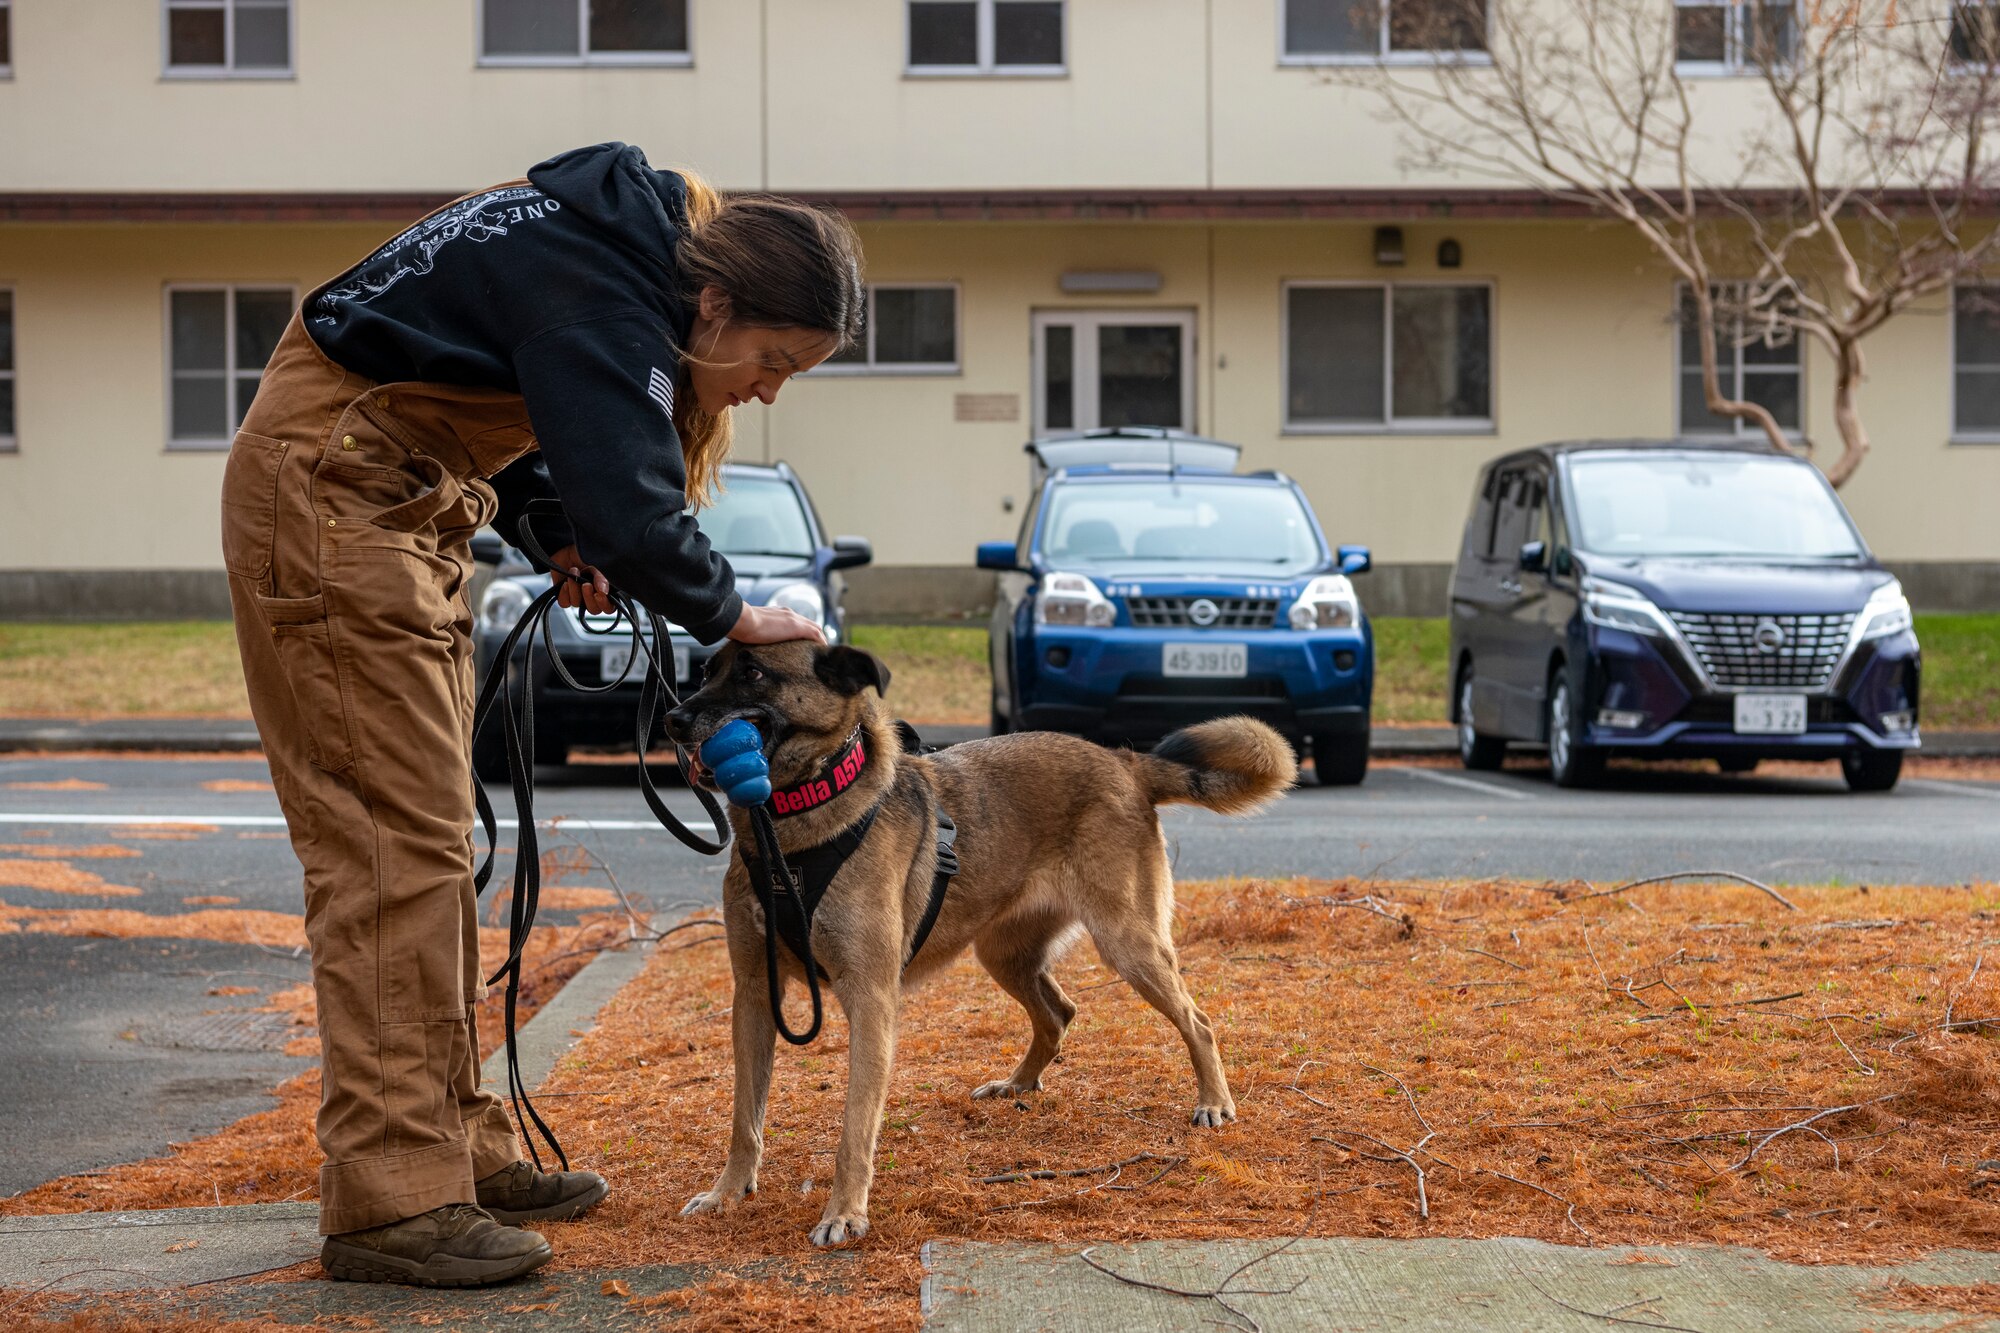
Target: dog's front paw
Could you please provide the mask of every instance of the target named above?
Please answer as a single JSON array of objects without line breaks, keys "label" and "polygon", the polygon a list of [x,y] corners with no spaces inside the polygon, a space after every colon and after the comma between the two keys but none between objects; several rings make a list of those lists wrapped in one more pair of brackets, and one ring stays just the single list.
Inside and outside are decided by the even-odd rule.
[{"label": "dog's front paw", "polygon": [[992,1081],[978,1086],[972,1093],[973,1099],[981,1099],[1014,1097],[1027,1093],[1041,1090],[1039,1079],[1027,1084],[1018,1083],[1010,1079]]},{"label": "dog's front paw", "polygon": [[811,1232],[811,1240],[814,1246],[824,1248],[842,1244],[850,1240],[860,1240],[868,1234],[870,1224],[865,1214],[854,1213],[837,1215],[823,1219]]},{"label": "dog's front paw", "polygon": [[1203,1128],[1219,1128],[1237,1118],[1233,1104],[1224,1103],[1220,1105],[1204,1105],[1196,1107],[1191,1117],[1192,1126]]},{"label": "dog's front paw", "polygon": [[681,1216],[687,1218],[720,1211],[727,1204],[747,1198],[755,1193],[756,1187],[754,1180],[740,1187],[732,1189],[721,1186],[690,1198],[681,1211]]}]

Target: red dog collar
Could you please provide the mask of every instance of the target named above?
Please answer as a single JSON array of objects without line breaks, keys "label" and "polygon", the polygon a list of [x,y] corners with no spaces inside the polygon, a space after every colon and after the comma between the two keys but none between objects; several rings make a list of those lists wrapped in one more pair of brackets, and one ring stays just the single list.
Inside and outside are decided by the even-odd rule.
[{"label": "red dog collar", "polygon": [[789,787],[774,791],[768,803],[772,815],[779,819],[804,813],[828,802],[851,786],[866,766],[868,758],[861,733],[858,729],[841,750],[831,757],[816,776]]}]

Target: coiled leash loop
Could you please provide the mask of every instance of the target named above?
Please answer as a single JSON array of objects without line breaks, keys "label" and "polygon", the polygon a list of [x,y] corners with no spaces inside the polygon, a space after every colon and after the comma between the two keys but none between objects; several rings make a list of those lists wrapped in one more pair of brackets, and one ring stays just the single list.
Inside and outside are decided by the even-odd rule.
[{"label": "coiled leash loop", "polygon": [[[644,658],[644,676],[635,732],[642,794],[657,820],[682,843],[702,855],[719,855],[729,846],[727,823],[717,802],[705,789],[693,788],[719,837],[703,838],[680,821],[660,798],[645,760],[663,699],[669,709],[679,704],[670,667],[673,659],[671,632],[664,619],[646,610],[651,639],[641,632],[638,610],[629,598],[613,589],[610,596],[617,611],[608,627],[594,628],[579,615],[585,633],[608,635],[628,632],[635,648],[620,678],[594,686],[579,681],[570,673],[552,639],[551,608],[559,606],[559,582],[538,595],[503,641],[477,701],[473,726],[474,738],[488,725],[495,710],[501,713],[518,826],[509,926],[509,951],[505,961],[487,980],[489,987],[505,978],[505,1028],[509,1093],[523,1141],[537,1170],[542,1164],[529,1128],[530,1121],[565,1171],[569,1161],[555,1134],[532,1105],[518,1066],[517,1015],[523,953],[537,916],[541,878],[538,831],[534,816],[534,635],[537,631],[554,668],[568,686],[587,694],[603,694],[625,682],[634,663]],[[518,545],[563,581],[575,581],[568,572],[554,566],[531,529],[533,516],[562,513],[556,501],[536,500],[527,505],[519,524]],[[487,839],[486,855],[474,878],[475,894],[483,893],[491,877],[496,851],[497,820],[482,783],[473,777],[476,808]],[[528,636],[518,709],[502,706],[503,691],[515,675],[514,650]],[[688,757],[675,745],[684,773]]]}]

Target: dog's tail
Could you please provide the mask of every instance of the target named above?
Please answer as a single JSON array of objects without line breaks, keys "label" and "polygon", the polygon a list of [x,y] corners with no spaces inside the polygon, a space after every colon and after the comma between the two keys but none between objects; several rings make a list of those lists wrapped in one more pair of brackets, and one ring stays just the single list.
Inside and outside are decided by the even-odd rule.
[{"label": "dog's tail", "polygon": [[1148,755],[1134,755],[1133,761],[1153,803],[1192,803],[1225,814],[1247,814],[1281,794],[1297,780],[1297,763],[1290,745],[1269,725],[1244,715],[1202,723],[1170,734]]}]

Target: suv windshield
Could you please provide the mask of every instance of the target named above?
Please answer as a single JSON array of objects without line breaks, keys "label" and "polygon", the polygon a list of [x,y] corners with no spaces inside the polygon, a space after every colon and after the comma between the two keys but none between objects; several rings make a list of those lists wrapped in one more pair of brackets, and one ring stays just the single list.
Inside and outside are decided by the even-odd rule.
[{"label": "suv windshield", "polygon": [[1857,558],[1862,554],[1856,533],[1829,487],[1810,464],[1781,458],[1717,453],[1585,458],[1573,458],[1569,464],[1570,489],[1582,550],[1608,555],[1815,559]]},{"label": "suv windshield", "polygon": [[713,506],[700,512],[697,524],[716,549],[727,555],[765,555],[810,559],[814,546],[805,514],[793,487],[780,479],[740,477],[727,478],[726,487]]},{"label": "suv windshield", "polygon": [[1322,562],[1323,554],[1304,507],[1286,486],[1164,480],[1058,485],[1050,497],[1043,554],[1052,563],[1071,568],[1127,563],[1226,564],[1261,566],[1276,574],[1300,572]]}]

